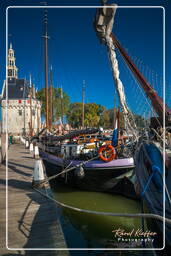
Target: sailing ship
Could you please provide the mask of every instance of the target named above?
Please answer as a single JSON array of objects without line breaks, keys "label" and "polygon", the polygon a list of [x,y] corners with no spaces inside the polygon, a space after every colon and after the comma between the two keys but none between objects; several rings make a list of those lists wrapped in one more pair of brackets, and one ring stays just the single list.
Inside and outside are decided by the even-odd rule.
[{"label": "sailing ship", "polygon": [[[39,136],[39,144],[40,154],[47,168],[47,173],[50,177],[54,175],[66,183],[83,189],[110,192],[119,192],[123,193],[125,184],[126,190],[125,195],[129,193],[129,186],[132,193],[132,182],[121,183],[126,179],[123,177],[132,177],[132,172],[134,165],[133,155],[135,150],[135,175],[136,179],[134,183],[136,193],[138,198],[141,198],[147,209],[150,213],[161,216],[165,216],[162,221],[154,220],[153,223],[158,230],[163,239],[165,230],[166,245],[171,246],[171,179],[170,175],[171,171],[171,146],[168,142],[164,147],[165,151],[163,153],[163,146],[164,142],[158,128],[161,128],[164,123],[167,127],[168,137],[171,138],[170,134],[171,118],[171,111],[169,107],[163,103],[163,101],[135,65],[112,31],[116,6],[111,4],[111,8],[100,8],[97,12],[96,19],[94,25],[98,36],[101,42],[107,45],[114,78],[125,122],[131,134],[133,134],[134,142],[128,141],[127,145],[123,145],[127,155],[118,150],[118,145],[119,135],[117,138],[117,117],[115,121],[115,128],[111,143],[106,143],[104,137],[92,142],[80,143],[80,136],[85,134],[98,136],[98,129],[88,129],[72,132],[62,136],[46,135]],[[151,102],[151,104],[158,116],[151,118],[150,132],[145,131],[146,135],[138,136],[135,123],[127,106],[122,82],[119,77],[119,70],[115,52],[115,48],[118,49],[125,62],[144,91]],[[163,112],[165,121],[163,124]],[[166,227],[164,230],[164,219]],[[162,131],[165,132],[165,126]],[[119,187],[119,183],[123,184]]]},{"label": "sailing ship", "polygon": [[[45,12],[45,37],[44,35],[45,43],[45,63],[46,105],[46,133],[37,136],[40,155],[44,162],[48,176],[54,176],[59,178],[64,182],[71,185],[76,186],[82,189],[97,191],[113,191],[122,180],[124,180],[123,184],[128,182],[133,183],[129,180],[132,176],[134,166],[132,141],[135,136],[128,138],[127,136],[127,142],[124,141],[124,136],[121,137],[119,129],[119,115],[116,116],[115,121],[115,128],[113,134],[112,140],[110,140],[106,137],[99,134],[102,132],[95,128],[85,129],[70,132],[70,133],[60,136],[51,133],[51,127],[49,127],[49,118],[52,126],[52,117],[49,117],[49,113],[48,98],[48,43],[47,20],[47,12]],[[125,112],[125,121],[128,123],[133,135],[135,135],[133,123],[131,124],[128,117],[129,111],[128,106],[127,108],[123,87],[121,92],[118,88],[122,85],[118,73],[116,78],[115,76],[118,70],[118,66],[112,66],[113,72],[117,87],[121,105]],[[86,134],[93,136],[94,134],[94,138],[84,143],[80,138]],[[132,186],[131,185],[130,194],[135,194]],[[84,115],[82,121],[84,129]],[[111,55],[111,58],[117,59]],[[123,188],[120,193],[124,191]],[[84,104],[83,106],[83,112],[84,110]]]},{"label": "sailing ship", "polygon": [[[97,23],[97,33],[103,43],[107,44],[108,48],[111,48],[111,56],[113,45],[118,49],[125,62],[150,101],[153,108],[157,115],[152,117],[150,125],[146,131],[138,138],[134,157],[135,161],[135,174],[136,180],[134,184],[137,194],[145,204],[149,212],[156,215],[163,216],[163,221],[155,220],[152,222],[154,227],[157,229],[159,235],[156,237],[162,241],[161,248],[164,244],[164,236],[166,239],[166,245],[170,247],[171,245],[171,179],[170,175],[171,171],[171,129],[171,109],[164,103],[162,99],[153,88],[151,84],[147,82],[145,78],[135,65],[112,31],[114,16],[116,10],[115,5],[110,5],[112,8],[103,8],[98,10]],[[116,66],[116,62],[113,62]],[[117,79],[116,75],[114,74],[116,79]],[[100,15],[101,19],[98,18]],[[166,130],[164,125],[166,125]],[[112,63],[112,57],[111,58]]]}]

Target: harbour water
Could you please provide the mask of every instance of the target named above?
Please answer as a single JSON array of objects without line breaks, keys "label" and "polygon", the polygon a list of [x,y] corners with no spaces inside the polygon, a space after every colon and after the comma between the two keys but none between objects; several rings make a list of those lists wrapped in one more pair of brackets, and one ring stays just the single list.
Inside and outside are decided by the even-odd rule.
[{"label": "harbour water", "polygon": [[[128,233],[134,230],[142,229],[142,218],[115,217],[98,215],[80,212],[66,208],[61,208],[61,222],[66,241],[69,248],[103,248],[102,250],[90,251],[92,250],[80,251],[71,251],[71,256],[80,255],[100,255],[143,255],[141,251],[117,251],[119,250],[111,251],[105,249],[129,247],[131,243],[132,243],[132,247],[143,247],[142,242],[138,241],[132,242],[122,242],[115,238],[115,230],[121,229]],[[102,212],[123,213],[141,213],[141,206],[139,201],[134,200],[123,197],[122,196],[105,193],[83,191],[59,184],[58,184],[53,191],[54,197],[56,200],[68,205],[83,209]],[[147,255],[153,255],[150,251]],[[144,228],[146,229],[146,223]]]}]

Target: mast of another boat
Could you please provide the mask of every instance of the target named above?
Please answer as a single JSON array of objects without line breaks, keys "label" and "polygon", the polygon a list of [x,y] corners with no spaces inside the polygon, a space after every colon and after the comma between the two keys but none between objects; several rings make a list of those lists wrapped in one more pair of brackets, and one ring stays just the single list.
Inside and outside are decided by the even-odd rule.
[{"label": "mast of another boat", "polygon": [[43,35],[44,41],[44,49],[45,65],[45,102],[46,100],[45,107],[45,114],[46,126],[47,132],[49,129],[49,108],[48,91],[48,38],[49,40],[48,31],[48,20],[47,9],[45,9],[44,12],[44,37]]},{"label": "mast of another boat", "polygon": [[61,118],[62,132],[64,128],[63,126],[64,122],[63,117],[64,113],[63,104],[63,90],[61,85],[60,95],[61,101]]},{"label": "mast of another boat", "polygon": [[53,106],[52,91],[52,67],[51,65],[50,74],[50,96],[49,94],[50,98],[49,102],[50,100],[49,105],[49,128],[51,132],[52,128],[53,116]]},{"label": "mast of another boat", "polygon": [[85,97],[85,80],[83,80],[82,91],[82,129],[84,129],[84,125],[85,113],[85,101],[84,103]]}]

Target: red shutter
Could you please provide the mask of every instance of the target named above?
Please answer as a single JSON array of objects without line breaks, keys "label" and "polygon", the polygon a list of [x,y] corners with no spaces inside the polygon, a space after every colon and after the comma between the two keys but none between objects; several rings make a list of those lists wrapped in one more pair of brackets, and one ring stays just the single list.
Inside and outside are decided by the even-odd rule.
[{"label": "red shutter", "polygon": [[18,100],[18,103],[22,103],[22,100]]}]

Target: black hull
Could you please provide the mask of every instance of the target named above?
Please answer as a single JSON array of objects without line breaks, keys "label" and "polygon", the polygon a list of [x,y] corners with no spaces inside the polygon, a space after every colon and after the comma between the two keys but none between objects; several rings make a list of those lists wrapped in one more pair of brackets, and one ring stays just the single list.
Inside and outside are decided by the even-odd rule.
[{"label": "black hull", "polygon": [[[133,182],[128,178],[127,179],[128,174],[132,174],[132,172],[133,168],[125,168],[113,169],[109,168],[111,169],[84,169],[84,176],[82,177],[78,177],[77,172],[76,174],[75,170],[71,171],[64,175],[58,176],[58,178],[57,179],[53,179],[51,184],[55,187],[56,180],[58,179],[58,181],[66,184],[70,186],[78,188],[82,190],[101,192],[115,193],[126,196],[130,198],[138,199],[135,193],[134,186]],[[50,177],[62,171],[62,167],[55,164],[55,165],[48,161],[44,160],[43,160],[46,170],[47,176]]]}]

